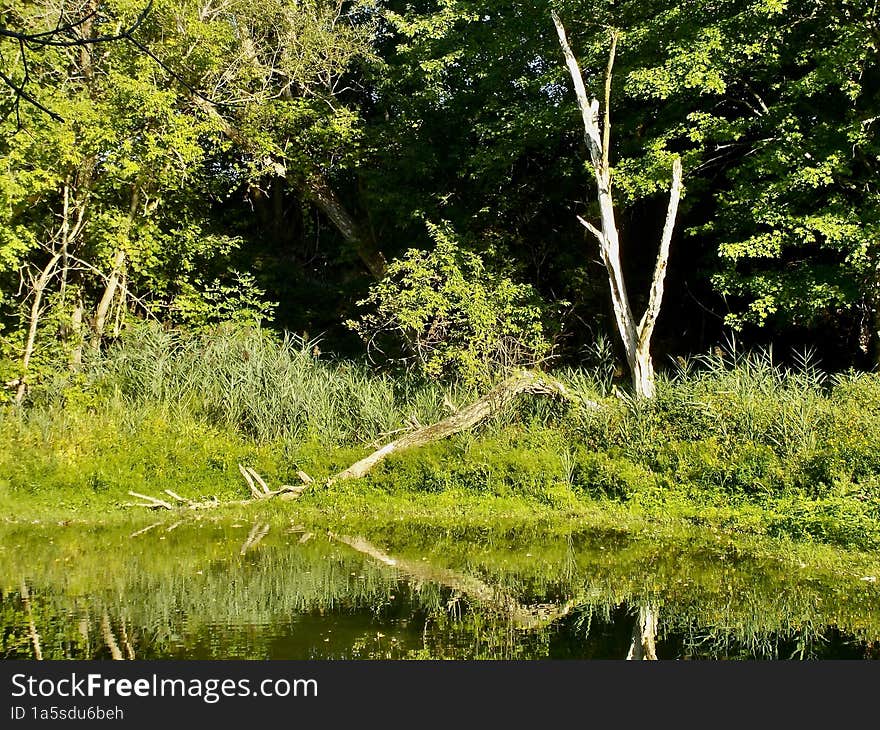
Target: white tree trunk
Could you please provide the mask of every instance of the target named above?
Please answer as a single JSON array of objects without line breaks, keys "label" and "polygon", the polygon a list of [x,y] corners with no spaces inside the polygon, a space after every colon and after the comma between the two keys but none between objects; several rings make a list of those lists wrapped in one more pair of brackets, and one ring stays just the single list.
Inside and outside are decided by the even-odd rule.
[{"label": "white tree trunk", "polygon": [[579,221],[599,240],[602,259],[607,271],[615,320],[625,351],[636,395],[643,398],[652,398],[655,392],[653,363],[650,352],[650,343],[662,301],[670,245],[681,192],[682,169],[679,158],[674,159],[669,203],[647,307],[638,324],[633,315],[623,273],[619,237],[613,201],[610,162],[610,91],[617,36],[612,34],[612,43],[605,79],[605,100],[604,127],[601,134],[599,128],[599,101],[588,96],[580,68],[568,42],[565,30],[557,14],[551,12],[584,122],[585,139],[589,152],[596,182],[601,221],[601,230],[579,217]]},{"label": "white tree trunk", "polygon": [[91,344],[94,349],[99,347],[105,330],[107,315],[114,300],[120,281],[125,260],[125,253],[122,249],[115,253],[112,271],[108,278],[104,293],[97,307],[93,325],[93,332]]}]

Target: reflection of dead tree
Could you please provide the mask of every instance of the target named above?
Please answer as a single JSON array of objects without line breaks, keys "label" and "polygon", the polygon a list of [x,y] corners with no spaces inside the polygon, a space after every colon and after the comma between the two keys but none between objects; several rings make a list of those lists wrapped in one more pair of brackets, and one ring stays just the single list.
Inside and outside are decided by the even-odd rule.
[{"label": "reflection of dead tree", "polygon": [[128,633],[126,629],[126,621],[124,617],[121,622],[120,635],[123,647],[125,650],[126,656],[128,660],[135,660],[136,657],[134,649],[129,639]]},{"label": "reflection of dead tree", "polygon": [[90,637],[91,625],[90,616],[88,612],[79,619],[78,628],[84,650],[86,656],[90,656],[91,652],[90,648],[91,644]]},{"label": "reflection of dead tree", "polygon": [[132,533],[129,537],[132,538],[137,537],[161,525],[161,522],[156,522]]},{"label": "reflection of dead tree", "polygon": [[263,523],[255,522],[246,540],[240,550],[240,556],[244,556],[247,552],[249,550],[257,546],[269,532],[270,528],[270,523]]},{"label": "reflection of dead tree", "polygon": [[571,600],[561,604],[546,604],[524,605],[499,587],[490,585],[475,576],[440,567],[436,567],[424,562],[391,557],[362,537],[349,537],[330,533],[331,538],[385,565],[395,568],[408,576],[417,580],[439,584],[465,595],[477,602],[496,609],[509,616],[515,627],[523,629],[534,629],[544,627],[565,616],[575,607],[577,601]]},{"label": "reflection of dead tree", "polygon": [[106,611],[102,614],[101,625],[101,630],[105,643],[109,650],[113,660],[124,660],[122,652],[119,647],[112,629],[109,617]]},{"label": "reflection of dead tree", "polygon": [[656,648],[655,644],[657,631],[657,609],[649,604],[640,606],[633,629],[632,641],[626,660],[657,660]]},{"label": "reflection of dead tree", "polygon": [[29,632],[34,651],[34,657],[37,661],[43,659],[40,640],[33,617],[29,591],[26,582],[22,579],[21,588],[21,594],[23,606],[27,615]]}]

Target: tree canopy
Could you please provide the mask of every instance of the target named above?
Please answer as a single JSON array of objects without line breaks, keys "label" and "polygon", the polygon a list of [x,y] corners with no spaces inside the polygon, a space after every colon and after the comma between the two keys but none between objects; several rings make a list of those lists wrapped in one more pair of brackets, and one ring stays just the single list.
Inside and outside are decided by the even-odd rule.
[{"label": "tree canopy", "polygon": [[[615,129],[609,152],[626,274],[648,291],[673,159],[682,159],[686,186],[669,261],[669,285],[657,333],[660,354],[682,354],[709,347],[733,331],[746,341],[815,345],[831,365],[870,365],[880,361],[880,263],[878,11],[868,0],[616,0],[519,3],[508,0],[152,0],[37,0],[7,3],[0,15],[0,64],[4,117],[0,127],[0,357],[3,381],[22,380],[22,354],[33,340],[32,376],[60,361],[71,365],[140,318],[199,328],[227,321],[260,323],[327,338],[325,348],[356,355],[366,350],[345,321],[360,320],[360,333],[408,329],[387,352],[411,352],[415,329],[428,333],[441,312],[481,317],[467,346],[453,336],[430,346],[445,359],[427,368],[429,376],[448,377],[452,362],[481,363],[497,345],[481,321],[521,344],[524,362],[551,353],[559,361],[582,362],[593,342],[615,327],[597,247],[575,218],[597,219],[578,111],[549,13],[555,9],[564,20],[588,84],[602,86],[612,31],[619,40],[609,107]],[[54,28],[66,42],[40,42]]]}]

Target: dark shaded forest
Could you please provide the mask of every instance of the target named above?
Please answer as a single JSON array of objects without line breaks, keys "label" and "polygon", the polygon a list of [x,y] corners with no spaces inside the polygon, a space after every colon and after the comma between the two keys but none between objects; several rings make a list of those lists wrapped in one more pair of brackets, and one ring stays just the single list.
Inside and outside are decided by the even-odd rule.
[{"label": "dark shaded forest", "polygon": [[565,24],[590,93],[601,98],[612,35],[618,45],[607,107],[615,125],[608,149],[624,271],[636,311],[644,308],[654,268],[673,160],[682,162],[684,191],[671,244],[666,291],[653,345],[656,366],[736,340],[743,347],[772,344],[781,358],[810,348],[830,370],[876,365],[880,324],[880,257],[877,179],[879,106],[877,8],[866,0],[698,0],[684,4],[644,0],[584,3],[191,0],[144,3],[136,0],[7,2],[0,14],[4,120],[0,126],[0,303],[3,375],[10,398],[60,367],[76,370],[88,352],[119,339],[141,320],[194,330],[226,323],[259,324],[301,335],[322,351],[415,369],[431,378],[472,378],[488,369],[544,363],[617,366],[622,361],[600,248],[575,216],[598,222],[598,206],[578,109],[550,15],[551,5]]}]

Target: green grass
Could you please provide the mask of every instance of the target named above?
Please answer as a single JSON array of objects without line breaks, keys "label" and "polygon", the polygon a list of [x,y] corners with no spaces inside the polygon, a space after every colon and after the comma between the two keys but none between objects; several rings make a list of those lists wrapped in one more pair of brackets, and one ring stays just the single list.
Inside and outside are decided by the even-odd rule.
[{"label": "green grass", "polygon": [[[828,376],[806,357],[790,369],[777,365],[770,354],[733,354],[687,362],[659,382],[656,400],[643,404],[615,394],[607,380],[590,371],[556,372],[574,390],[601,403],[600,410],[587,410],[541,398],[525,399],[509,412],[472,432],[387,459],[364,480],[311,491],[299,502],[271,508],[325,519],[414,520],[437,525],[552,522],[623,526],[631,531],[673,525],[868,550],[880,549],[880,376],[854,373]],[[82,375],[44,383],[24,409],[5,407],[0,414],[0,505],[11,519],[105,519],[120,512],[130,490],[158,495],[167,487],[191,498],[241,499],[247,495],[237,464],[253,466],[273,484],[296,483],[299,468],[320,482],[412,424],[433,422],[477,395],[472,392],[369,371],[364,365],[318,357],[314,343],[277,339],[260,332],[223,330],[191,336],[145,327],[92,363]]]}]

